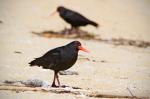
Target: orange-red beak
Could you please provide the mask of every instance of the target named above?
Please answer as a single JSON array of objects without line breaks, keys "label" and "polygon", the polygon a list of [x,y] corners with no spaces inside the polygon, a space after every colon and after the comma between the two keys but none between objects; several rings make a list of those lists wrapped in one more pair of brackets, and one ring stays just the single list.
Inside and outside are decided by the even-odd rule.
[{"label": "orange-red beak", "polygon": [[89,51],[83,47],[81,46],[77,47],[80,49],[78,50],[81,50],[85,52],[89,53]]},{"label": "orange-red beak", "polygon": [[52,16],[56,14],[57,12],[57,10],[53,11],[51,14],[50,12],[50,16]]}]

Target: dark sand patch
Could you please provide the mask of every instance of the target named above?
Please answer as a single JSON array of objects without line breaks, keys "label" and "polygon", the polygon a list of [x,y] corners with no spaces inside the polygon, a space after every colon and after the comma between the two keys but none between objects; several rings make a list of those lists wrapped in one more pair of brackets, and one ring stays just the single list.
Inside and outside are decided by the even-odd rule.
[{"label": "dark sand patch", "polygon": [[70,31],[70,29],[68,29],[64,28],[66,29],[57,32],[55,31],[44,31],[39,33],[37,32],[32,32],[32,33],[37,35],[40,36],[50,38],[62,38],[73,39],[77,39],[90,40],[102,42],[110,44],[117,46],[132,46],[140,48],[145,48],[150,47],[150,43],[149,41],[135,40],[128,39],[122,38],[118,38],[104,39],[97,35],[95,35],[91,33],[89,33],[85,31],[79,29]]},{"label": "dark sand patch", "polygon": [[22,52],[20,51],[14,51],[15,54],[22,54]]},{"label": "dark sand patch", "polygon": [[59,74],[62,75],[79,75],[79,73],[75,71],[63,70],[65,71],[59,71]]},{"label": "dark sand patch", "polygon": [[0,20],[0,23],[2,23],[4,22]]}]

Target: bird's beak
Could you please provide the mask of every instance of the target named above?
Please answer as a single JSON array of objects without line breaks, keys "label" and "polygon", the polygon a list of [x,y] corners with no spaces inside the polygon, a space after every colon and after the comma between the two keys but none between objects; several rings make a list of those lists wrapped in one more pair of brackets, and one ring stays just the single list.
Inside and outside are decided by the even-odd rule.
[{"label": "bird's beak", "polygon": [[53,11],[51,14],[50,12],[50,16],[52,16],[56,14],[57,12],[57,10]]},{"label": "bird's beak", "polygon": [[78,50],[81,50],[85,52],[89,53],[89,51],[83,47],[81,46],[77,47],[80,49]]}]

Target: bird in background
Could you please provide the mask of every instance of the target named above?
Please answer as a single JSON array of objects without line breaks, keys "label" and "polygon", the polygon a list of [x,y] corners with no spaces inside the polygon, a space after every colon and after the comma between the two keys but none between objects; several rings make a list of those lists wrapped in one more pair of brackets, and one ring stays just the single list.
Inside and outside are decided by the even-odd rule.
[{"label": "bird in background", "polygon": [[[49,51],[42,56],[34,59],[34,60],[29,63],[31,67],[32,66],[40,66],[38,67],[42,66],[45,69],[50,69],[54,71],[54,77],[51,87],[61,87],[59,79],[58,74],[59,71],[66,70],[73,66],[77,60],[78,56],[79,49],[80,50],[81,50],[85,52],[89,52],[89,51],[80,45],[82,44],[78,41],[74,41],[64,46],[58,47]],[[58,86],[55,84],[56,79],[57,80]]]},{"label": "bird in background", "polygon": [[62,6],[58,6],[56,10],[57,11],[55,11],[52,13],[50,14],[53,15],[57,12],[59,13],[60,17],[64,19],[65,21],[71,25],[71,31],[73,28],[77,28],[76,29],[81,26],[92,25],[96,27],[98,27],[98,24],[95,22],[87,18],[81,14],[75,11],[69,9]]}]

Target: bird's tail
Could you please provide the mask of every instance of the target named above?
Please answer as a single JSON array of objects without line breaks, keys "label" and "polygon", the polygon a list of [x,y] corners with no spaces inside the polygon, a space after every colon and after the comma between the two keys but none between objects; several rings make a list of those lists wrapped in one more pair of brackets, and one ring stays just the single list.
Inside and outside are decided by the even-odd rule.
[{"label": "bird's tail", "polygon": [[94,26],[97,27],[99,26],[96,22],[91,21],[88,23]]}]

